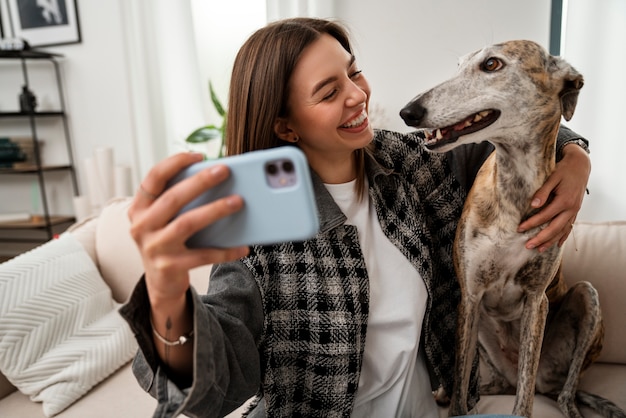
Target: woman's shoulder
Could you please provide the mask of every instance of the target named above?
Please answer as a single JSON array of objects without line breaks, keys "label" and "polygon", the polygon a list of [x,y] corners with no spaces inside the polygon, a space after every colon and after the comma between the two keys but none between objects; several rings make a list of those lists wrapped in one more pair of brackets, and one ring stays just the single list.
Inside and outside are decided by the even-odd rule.
[{"label": "woman's shoulder", "polygon": [[398,165],[403,166],[409,162],[416,162],[426,163],[432,159],[436,160],[440,159],[443,154],[436,154],[428,152],[424,147],[424,136],[422,131],[400,132],[390,130],[376,129],[372,143],[373,149],[377,159],[390,163],[394,166],[398,167]]},{"label": "woman's shoulder", "polygon": [[412,146],[422,146],[423,141],[424,137],[423,131],[418,130],[407,132],[400,132],[391,130],[383,129],[374,129],[374,142],[381,141],[379,142],[392,141],[398,141],[407,145]]}]

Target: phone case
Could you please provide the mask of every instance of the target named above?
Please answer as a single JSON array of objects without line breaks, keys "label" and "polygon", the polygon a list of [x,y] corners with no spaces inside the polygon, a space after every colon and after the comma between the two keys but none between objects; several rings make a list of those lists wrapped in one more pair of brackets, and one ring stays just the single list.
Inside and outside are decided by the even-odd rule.
[{"label": "phone case", "polygon": [[274,244],[282,242],[307,240],[318,232],[319,226],[318,216],[308,164],[304,153],[296,147],[284,146],[267,150],[250,152],[235,156],[197,163],[182,171],[170,181],[170,186],[206,168],[219,163],[228,165],[230,169],[230,177],[215,187],[210,189],[188,204],[180,211],[179,215],[192,209],[229,195],[236,194],[244,198],[244,207],[238,212],[219,220],[194,234],[186,243],[189,248],[202,248],[211,247],[224,248],[244,245],[265,244]]}]

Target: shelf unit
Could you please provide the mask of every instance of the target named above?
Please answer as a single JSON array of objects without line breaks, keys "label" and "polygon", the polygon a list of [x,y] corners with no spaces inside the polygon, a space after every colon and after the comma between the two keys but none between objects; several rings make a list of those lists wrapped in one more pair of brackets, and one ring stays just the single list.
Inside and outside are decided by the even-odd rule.
[{"label": "shelf unit", "polygon": [[[0,242],[28,242],[33,243],[42,242],[52,239],[56,233],[68,226],[75,220],[73,216],[62,216],[51,214],[47,191],[47,173],[54,172],[65,172],[70,176],[73,195],[77,197],[79,193],[69,129],[65,108],[63,89],[58,59],[61,55],[40,51],[29,50],[25,51],[0,51],[0,60],[15,60],[21,67],[23,85],[30,89],[28,65],[33,60],[50,63],[54,71],[59,104],[59,109],[52,111],[0,111],[0,120],[12,120],[27,123],[32,140],[34,153],[34,160],[30,166],[19,166],[11,168],[4,167],[0,169],[1,182],[7,176],[36,176],[43,214],[33,214],[30,221],[8,222],[0,222],[0,229],[3,233]],[[45,118],[56,118],[62,121],[63,133],[68,164],[44,165],[42,161],[37,126]],[[22,234],[27,230],[39,232],[34,234]],[[4,136],[1,127],[0,136]]]}]

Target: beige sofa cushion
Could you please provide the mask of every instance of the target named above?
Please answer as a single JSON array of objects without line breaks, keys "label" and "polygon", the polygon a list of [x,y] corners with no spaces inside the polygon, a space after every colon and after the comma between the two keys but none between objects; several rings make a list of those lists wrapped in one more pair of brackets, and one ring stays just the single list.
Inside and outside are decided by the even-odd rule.
[{"label": "beige sofa cushion", "polygon": [[615,222],[576,222],[573,233],[566,242],[564,249],[563,269],[566,280],[570,285],[579,281],[588,281],[592,283],[599,293],[605,328],[605,337],[603,350],[598,361],[626,364],[626,329],[624,325],[626,321],[626,221],[617,221]]},{"label": "beige sofa cushion", "polygon": [[115,300],[119,302],[125,302],[144,271],[140,253],[130,235],[130,222],[127,213],[132,199],[126,198],[118,198],[110,201],[103,209],[98,219],[95,238],[95,246],[101,275],[111,288]]}]

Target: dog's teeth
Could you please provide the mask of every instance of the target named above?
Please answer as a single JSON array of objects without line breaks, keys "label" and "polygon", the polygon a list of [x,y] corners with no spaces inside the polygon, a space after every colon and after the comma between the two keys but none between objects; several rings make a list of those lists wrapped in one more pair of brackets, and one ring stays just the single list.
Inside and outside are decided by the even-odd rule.
[{"label": "dog's teeth", "polygon": [[476,114],[473,120],[473,122],[479,122],[483,118],[480,114]]},{"label": "dog's teeth", "polygon": [[436,132],[436,139],[439,140],[443,139],[443,137],[442,133],[440,129],[437,129]]},{"label": "dog's teeth", "polygon": [[464,126],[465,128],[468,127],[472,126],[472,121],[468,119],[468,120],[465,121]]},{"label": "dog's teeth", "polygon": [[481,117],[485,117],[487,116],[492,112],[488,110],[483,111],[479,112],[479,114]]}]

